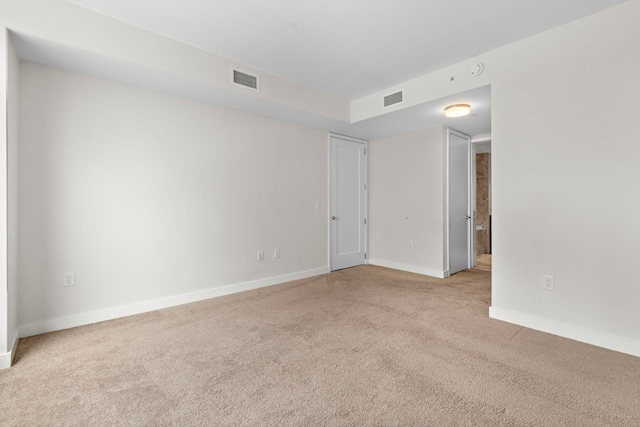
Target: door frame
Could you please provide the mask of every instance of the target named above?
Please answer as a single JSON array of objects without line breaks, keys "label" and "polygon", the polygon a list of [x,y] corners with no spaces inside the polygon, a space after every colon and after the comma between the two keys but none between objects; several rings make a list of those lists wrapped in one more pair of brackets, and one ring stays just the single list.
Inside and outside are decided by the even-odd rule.
[{"label": "door frame", "polygon": [[445,270],[444,277],[450,277],[450,220],[449,215],[450,211],[449,207],[450,195],[449,163],[450,149],[450,135],[452,134],[464,139],[468,139],[468,191],[467,216],[471,217],[468,223],[467,258],[467,269],[472,268],[475,264],[475,255],[473,251],[475,247],[475,205],[472,199],[475,195],[474,164],[472,160],[472,138],[468,135],[450,128],[446,128],[445,169],[445,176],[446,188],[445,195],[446,199],[445,230]]},{"label": "door frame", "polygon": [[357,143],[363,144],[365,150],[364,173],[365,187],[362,191],[364,192],[364,216],[365,220],[364,227],[364,244],[365,256],[363,264],[369,264],[368,247],[368,226],[369,228],[368,214],[368,140],[365,140],[336,133],[329,132],[327,139],[327,163],[328,167],[327,174],[327,182],[329,191],[327,193],[327,238],[328,246],[327,251],[329,271],[333,271],[332,249],[333,245],[332,228],[332,222],[331,218],[333,210],[332,201],[333,197],[332,190],[333,192],[332,172],[333,168],[331,143],[333,137]]},{"label": "door frame", "polygon": [[[476,215],[477,209],[476,202],[477,198],[476,179],[476,165],[477,145],[480,144],[487,143],[491,144],[492,140],[491,134],[490,134],[476,136],[471,138],[471,145],[472,149],[471,156],[471,164],[470,175],[473,186],[471,196],[472,201],[473,221],[472,225],[473,233],[472,258],[472,267],[477,266],[476,229]],[[492,211],[491,207],[492,191],[491,186],[492,182],[491,177],[491,166],[489,166],[489,202],[490,216]],[[490,226],[489,233],[493,232],[492,231]]]}]

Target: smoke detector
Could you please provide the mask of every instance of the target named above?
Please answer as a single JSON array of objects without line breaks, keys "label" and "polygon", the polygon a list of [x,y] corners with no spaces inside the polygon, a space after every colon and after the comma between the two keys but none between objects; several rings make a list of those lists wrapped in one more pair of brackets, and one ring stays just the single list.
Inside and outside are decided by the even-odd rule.
[{"label": "smoke detector", "polygon": [[484,68],[482,63],[478,63],[473,65],[472,65],[470,69],[470,75],[473,77],[475,77],[481,74]]}]

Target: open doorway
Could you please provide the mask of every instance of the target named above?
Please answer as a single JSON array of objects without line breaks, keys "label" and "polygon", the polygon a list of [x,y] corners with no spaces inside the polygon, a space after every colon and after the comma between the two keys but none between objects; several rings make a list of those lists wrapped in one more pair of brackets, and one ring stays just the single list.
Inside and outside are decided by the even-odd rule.
[{"label": "open doorway", "polygon": [[492,267],[492,226],[491,203],[491,142],[490,138],[482,138],[481,140],[473,141],[475,180],[474,184],[475,192],[475,252],[476,260],[475,264],[476,268],[484,270],[491,271]]}]

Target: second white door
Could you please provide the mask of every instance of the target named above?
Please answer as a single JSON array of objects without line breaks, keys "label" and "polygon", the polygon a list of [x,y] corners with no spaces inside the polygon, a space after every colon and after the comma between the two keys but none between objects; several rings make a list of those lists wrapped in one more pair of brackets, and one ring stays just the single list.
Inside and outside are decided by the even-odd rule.
[{"label": "second white door", "polygon": [[453,274],[471,267],[471,222],[469,173],[470,169],[470,138],[463,134],[449,130],[448,134],[449,170],[449,201],[448,205],[449,215],[449,274]]}]

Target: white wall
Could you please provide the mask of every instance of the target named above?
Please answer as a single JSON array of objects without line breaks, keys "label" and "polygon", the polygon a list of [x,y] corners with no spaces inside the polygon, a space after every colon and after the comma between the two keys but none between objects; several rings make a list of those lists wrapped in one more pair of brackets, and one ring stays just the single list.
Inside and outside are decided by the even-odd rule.
[{"label": "white wall", "polygon": [[[444,277],[446,269],[444,265],[444,210],[445,148],[446,144],[445,131],[442,126],[425,130],[369,141],[369,243],[370,263],[438,277]],[[408,249],[408,242],[412,242],[412,249]]]},{"label": "white wall", "polygon": [[2,57],[0,61],[0,99],[5,99],[0,108],[0,116],[6,115],[6,120],[0,120],[0,143],[4,148],[0,150],[0,164],[5,164],[7,169],[6,174],[0,174],[0,240],[8,243],[0,246],[0,370],[10,366],[18,335],[17,308],[17,203],[17,155],[18,135],[17,131],[18,97],[18,59],[6,31],[0,31],[0,45],[4,47]]},{"label": "white wall", "polygon": [[10,40],[8,38],[8,76],[7,99],[8,103],[7,118],[8,143],[7,154],[7,234],[8,238],[7,251],[7,308],[8,312],[7,323],[7,352],[13,352],[17,344],[18,332],[18,246],[17,238],[18,228],[18,135],[18,99],[19,77],[19,62]]},{"label": "white wall", "polygon": [[[636,115],[637,101],[640,97],[640,54],[639,0],[632,1],[402,84],[409,106],[487,84],[492,86],[492,137],[493,267],[491,316],[500,319],[640,356],[640,290],[636,265],[640,247],[640,229],[638,225],[640,168],[636,166],[640,153]],[[352,103],[352,119],[362,119],[382,114],[378,95],[391,92],[387,89]],[[469,65],[482,61],[486,70],[477,79],[469,76]],[[554,292],[542,290],[543,274],[554,275],[556,288]],[[454,84],[447,82],[447,76],[458,76]]]},{"label": "white wall", "polygon": [[[178,296],[197,291],[201,297],[213,296],[220,287],[272,278],[271,283],[327,271],[327,211],[315,209],[315,201],[327,201],[327,133],[179,98],[22,62],[20,66],[19,284],[20,288],[19,317],[24,335],[123,314],[113,307],[132,305],[150,309],[144,302],[161,298],[174,298],[171,302],[185,302]],[[75,271],[76,287],[63,287],[63,272]],[[258,248],[266,251],[266,261],[255,261]],[[273,248],[281,249],[281,259],[272,259]],[[82,313],[98,313],[93,317]]]},{"label": "white wall", "polygon": [[[0,173],[0,369],[6,368],[10,366],[10,355],[8,352],[8,306],[7,255],[6,251],[7,245],[1,242],[7,242],[7,207],[6,202],[7,198],[6,177],[6,173]],[[8,84],[9,52],[7,31],[0,31],[0,47],[2,47],[2,53],[0,56],[0,116],[7,119],[0,119],[0,165],[6,165],[7,139],[7,126],[8,118],[7,113],[9,101],[7,95]]]},{"label": "white wall", "polygon": [[[492,82],[493,124],[492,138],[494,257],[492,316],[497,317],[640,355],[640,290],[637,266],[640,243],[638,184],[640,180],[637,109],[640,87],[637,77],[640,73],[640,2],[633,1],[502,49]],[[541,290],[542,274],[555,276],[555,292]]]}]

